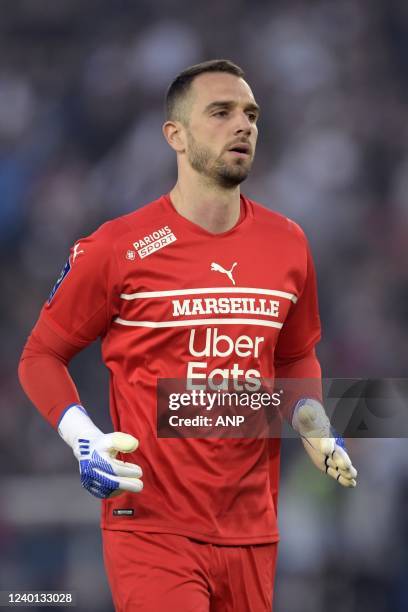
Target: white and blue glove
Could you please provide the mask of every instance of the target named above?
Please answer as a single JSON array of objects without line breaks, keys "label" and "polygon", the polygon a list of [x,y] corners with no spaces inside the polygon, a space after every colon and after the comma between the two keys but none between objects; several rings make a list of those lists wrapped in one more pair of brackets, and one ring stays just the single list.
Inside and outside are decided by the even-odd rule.
[{"label": "white and blue glove", "polygon": [[79,405],[74,405],[67,408],[59,422],[58,431],[61,436],[71,447],[79,462],[79,466],[82,486],[96,497],[101,498],[113,497],[126,491],[137,493],[142,490],[143,484],[141,480],[142,470],[138,465],[117,460],[116,456],[118,452],[127,453],[132,452],[138,448],[138,440],[129,434],[118,432],[105,434],[95,426],[83,407]]},{"label": "white and blue glove", "polygon": [[293,413],[292,424],[294,428],[300,435],[305,449],[315,466],[336,480],[344,487],[355,487],[357,483],[357,473],[346,450],[343,438],[337,435],[331,425],[322,405],[318,401],[311,399],[302,399],[297,404]]}]

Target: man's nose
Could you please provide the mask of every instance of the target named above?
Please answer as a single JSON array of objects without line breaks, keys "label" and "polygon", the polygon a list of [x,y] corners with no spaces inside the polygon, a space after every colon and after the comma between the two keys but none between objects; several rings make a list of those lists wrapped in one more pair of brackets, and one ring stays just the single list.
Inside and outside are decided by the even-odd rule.
[{"label": "man's nose", "polygon": [[235,130],[235,134],[244,133],[249,136],[251,132],[252,126],[252,124],[249,119],[246,113],[240,113],[237,119]]}]

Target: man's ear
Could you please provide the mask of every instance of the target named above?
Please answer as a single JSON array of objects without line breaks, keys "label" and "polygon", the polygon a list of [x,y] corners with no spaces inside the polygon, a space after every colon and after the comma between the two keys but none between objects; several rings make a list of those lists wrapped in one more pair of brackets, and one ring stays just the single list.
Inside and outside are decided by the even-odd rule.
[{"label": "man's ear", "polygon": [[186,151],[185,142],[185,132],[181,122],[177,121],[167,121],[163,124],[162,131],[164,136],[170,147],[178,153],[182,153]]}]

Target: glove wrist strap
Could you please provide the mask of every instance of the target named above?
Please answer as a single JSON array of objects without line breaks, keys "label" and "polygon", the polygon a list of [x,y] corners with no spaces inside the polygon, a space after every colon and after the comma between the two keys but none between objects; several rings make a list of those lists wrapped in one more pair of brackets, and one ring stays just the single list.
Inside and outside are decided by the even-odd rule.
[{"label": "glove wrist strap", "polygon": [[292,419],[292,428],[299,432],[299,425],[297,416],[299,409],[306,404],[315,407],[317,411],[324,411],[322,404],[318,401],[309,397],[304,397],[299,400],[293,410]]},{"label": "glove wrist strap", "polygon": [[78,449],[78,439],[93,439],[103,434],[100,429],[95,425],[88,415],[84,407],[78,403],[67,407],[61,417],[58,426],[58,433],[63,439],[73,450],[75,455],[77,455]]}]

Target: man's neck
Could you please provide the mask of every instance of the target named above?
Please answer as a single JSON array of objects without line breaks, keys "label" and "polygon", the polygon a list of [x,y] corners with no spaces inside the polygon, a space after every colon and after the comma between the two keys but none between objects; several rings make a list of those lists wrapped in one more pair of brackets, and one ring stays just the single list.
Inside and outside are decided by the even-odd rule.
[{"label": "man's neck", "polygon": [[224,189],[203,183],[193,185],[179,180],[170,193],[171,200],[178,213],[192,222],[201,227],[209,232],[216,234],[225,232],[232,228],[237,223],[240,216],[240,190],[239,186],[231,189]]}]

